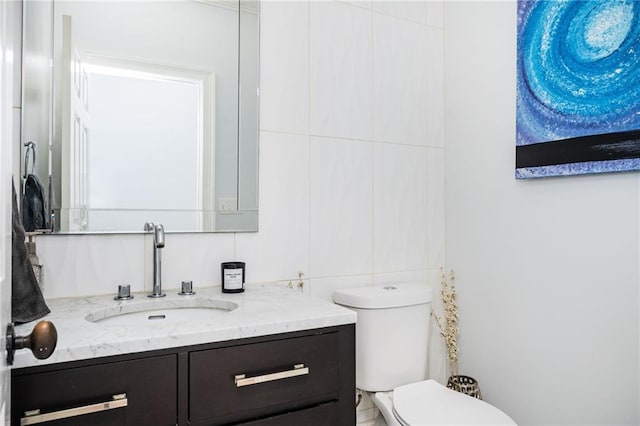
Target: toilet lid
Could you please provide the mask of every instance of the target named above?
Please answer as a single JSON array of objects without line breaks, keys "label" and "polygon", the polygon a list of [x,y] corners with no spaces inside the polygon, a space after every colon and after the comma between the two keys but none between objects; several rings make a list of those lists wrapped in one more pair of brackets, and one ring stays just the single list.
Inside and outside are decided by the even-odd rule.
[{"label": "toilet lid", "polygon": [[433,380],[428,380],[395,388],[393,392],[393,410],[396,417],[402,424],[416,426],[457,424],[462,425],[515,425],[515,422],[500,410],[485,402],[449,389]]}]

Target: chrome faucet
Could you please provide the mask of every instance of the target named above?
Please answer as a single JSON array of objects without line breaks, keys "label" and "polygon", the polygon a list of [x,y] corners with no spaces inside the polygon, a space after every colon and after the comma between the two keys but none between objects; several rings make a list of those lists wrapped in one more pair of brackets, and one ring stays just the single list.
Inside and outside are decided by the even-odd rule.
[{"label": "chrome faucet", "polygon": [[161,272],[162,268],[161,255],[161,249],[165,246],[164,229],[161,224],[155,225],[151,222],[147,222],[144,226],[145,232],[153,232],[153,244],[154,248],[153,255],[153,292],[147,296],[150,297],[157,298],[166,296],[166,294],[162,293],[162,285]]}]

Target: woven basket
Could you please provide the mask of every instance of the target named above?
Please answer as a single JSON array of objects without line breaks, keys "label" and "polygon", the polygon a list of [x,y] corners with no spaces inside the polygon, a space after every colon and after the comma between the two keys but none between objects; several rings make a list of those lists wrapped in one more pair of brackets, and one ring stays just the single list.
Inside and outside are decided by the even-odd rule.
[{"label": "woven basket", "polygon": [[451,389],[478,399],[482,400],[482,397],[478,382],[473,378],[468,376],[460,375],[450,376],[447,383],[447,388]]}]

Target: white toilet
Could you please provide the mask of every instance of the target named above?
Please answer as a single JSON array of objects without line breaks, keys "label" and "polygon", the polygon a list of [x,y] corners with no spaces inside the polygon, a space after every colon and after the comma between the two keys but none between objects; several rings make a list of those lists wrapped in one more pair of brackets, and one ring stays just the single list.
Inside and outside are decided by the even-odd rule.
[{"label": "white toilet", "polygon": [[426,380],[427,368],[427,355],[432,295],[432,289],[424,284],[401,284],[393,285],[347,289],[334,292],[334,302],[357,312],[356,335],[356,388],[373,393],[372,398],[389,426],[462,425],[515,425],[514,421],[501,411],[485,402],[451,390],[432,380]]}]

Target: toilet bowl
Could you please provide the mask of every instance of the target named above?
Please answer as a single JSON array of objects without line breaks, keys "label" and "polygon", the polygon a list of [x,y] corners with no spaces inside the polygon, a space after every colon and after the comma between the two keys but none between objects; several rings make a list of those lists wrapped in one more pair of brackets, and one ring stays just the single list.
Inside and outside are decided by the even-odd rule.
[{"label": "toilet bowl", "polygon": [[432,295],[432,289],[423,283],[413,284],[403,284],[347,289],[334,292],[334,302],[357,312],[356,333],[356,387],[369,393],[389,426],[466,425],[516,425],[503,411],[485,402],[449,389],[433,380],[427,380],[427,355]]},{"label": "toilet bowl", "polygon": [[[372,395],[372,399],[380,411],[388,426],[418,426],[441,425],[516,425],[514,421],[502,411],[485,402],[449,389],[433,380],[428,380],[398,387],[390,392],[377,392]],[[385,424],[378,421],[377,426]]]}]

